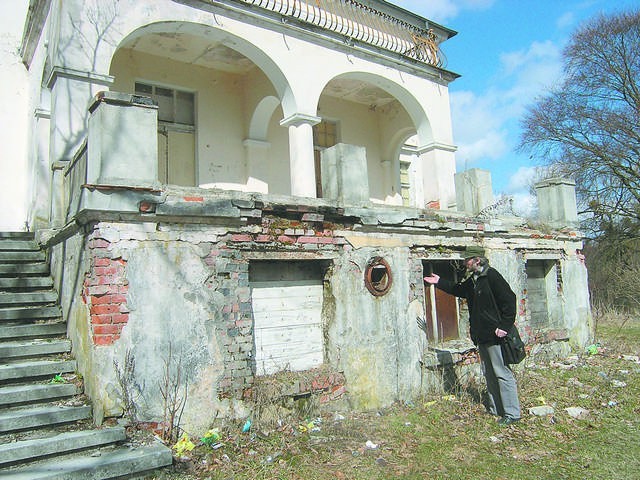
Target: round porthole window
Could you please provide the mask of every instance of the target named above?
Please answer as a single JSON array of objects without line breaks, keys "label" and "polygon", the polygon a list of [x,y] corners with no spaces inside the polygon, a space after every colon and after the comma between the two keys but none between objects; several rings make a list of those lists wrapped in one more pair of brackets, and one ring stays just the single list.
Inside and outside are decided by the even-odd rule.
[{"label": "round porthole window", "polygon": [[382,257],[374,257],[369,261],[365,270],[365,287],[375,296],[381,296],[385,294],[390,290],[392,282],[392,277],[391,270],[388,263]]}]

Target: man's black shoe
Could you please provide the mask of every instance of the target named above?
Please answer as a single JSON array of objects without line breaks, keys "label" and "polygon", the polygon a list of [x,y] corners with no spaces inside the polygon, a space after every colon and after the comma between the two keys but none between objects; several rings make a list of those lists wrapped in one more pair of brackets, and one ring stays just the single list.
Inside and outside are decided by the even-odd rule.
[{"label": "man's black shoe", "polygon": [[504,417],[497,423],[501,426],[508,426],[513,424],[519,421],[520,419],[521,418]]}]

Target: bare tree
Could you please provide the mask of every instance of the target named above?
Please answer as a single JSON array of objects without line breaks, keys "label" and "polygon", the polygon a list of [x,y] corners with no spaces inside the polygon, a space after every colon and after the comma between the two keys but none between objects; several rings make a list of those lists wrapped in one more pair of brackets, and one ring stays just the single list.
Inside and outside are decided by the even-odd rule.
[{"label": "bare tree", "polygon": [[564,65],[564,80],[530,107],[523,120],[523,132],[520,148],[543,159],[554,174],[568,175],[576,180],[577,191],[584,220],[583,227],[597,237],[614,225],[619,233],[631,235],[640,220],[640,10],[608,16],[599,16],[584,25],[575,32],[563,53]]}]

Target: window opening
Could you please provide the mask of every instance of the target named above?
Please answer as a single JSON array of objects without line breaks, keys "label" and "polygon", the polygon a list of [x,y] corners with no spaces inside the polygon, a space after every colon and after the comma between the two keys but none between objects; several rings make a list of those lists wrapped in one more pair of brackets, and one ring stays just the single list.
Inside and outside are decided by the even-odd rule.
[{"label": "window opening", "polygon": [[[444,342],[459,339],[462,330],[459,326],[460,308],[459,299],[431,285],[425,285],[425,321],[427,328],[427,337],[430,342]],[[424,276],[434,273],[447,280],[457,282],[464,269],[461,260],[435,260],[423,262],[423,272]]]},{"label": "window opening", "polygon": [[163,87],[143,82],[135,82],[135,94],[151,97],[158,104],[158,179],[161,183],[188,186],[194,186],[196,182],[195,175],[195,94],[192,92]]},{"label": "window opening", "polygon": [[324,275],[329,265],[322,261],[277,261],[250,261],[249,266],[249,283],[251,291],[251,305],[253,321],[254,349],[253,358],[257,375],[267,375],[283,371],[303,371],[323,365],[324,349],[322,323],[322,316],[324,289]]},{"label": "window opening", "polygon": [[549,300],[558,293],[559,283],[559,270],[556,260],[542,260],[532,259],[526,261],[526,274],[527,278],[526,282],[527,292],[527,307],[532,327],[545,327],[549,325]]},{"label": "window opening", "polygon": [[382,257],[375,257],[370,260],[365,269],[365,287],[375,296],[381,296],[386,294],[390,290],[392,283],[392,273],[389,265]]},{"label": "window opening", "polygon": [[400,176],[401,194],[403,206],[410,206],[410,178],[409,171],[411,164],[410,162],[400,161]]}]

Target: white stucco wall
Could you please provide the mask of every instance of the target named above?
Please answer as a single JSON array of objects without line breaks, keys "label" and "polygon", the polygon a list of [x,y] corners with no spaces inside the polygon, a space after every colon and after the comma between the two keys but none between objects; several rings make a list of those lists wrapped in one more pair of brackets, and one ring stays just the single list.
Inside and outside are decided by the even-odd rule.
[{"label": "white stucco wall", "polygon": [[13,0],[0,2],[0,83],[2,87],[0,91],[0,159],[0,201],[4,208],[0,209],[0,230],[8,230],[19,231],[24,230],[27,221],[29,170],[27,150],[28,138],[29,106],[28,73],[18,54],[28,4],[28,0]]}]

